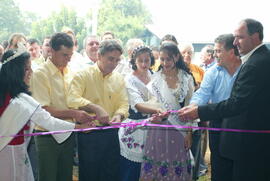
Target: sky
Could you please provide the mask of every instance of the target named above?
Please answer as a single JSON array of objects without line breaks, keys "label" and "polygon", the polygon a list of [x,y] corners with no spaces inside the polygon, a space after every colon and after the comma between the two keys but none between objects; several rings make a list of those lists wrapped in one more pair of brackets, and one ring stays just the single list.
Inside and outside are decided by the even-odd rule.
[{"label": "sky", "polygon": [[[257,0],[255,1],[245,0],[169,0],[142,0],[152,15],[153,24],[148,27],[155,32],[159,37],[169,33],[174,34],[179,41],[180,42],[212,42],[218,35],[226,33],[232,33],[240,20],[247,18],[253,18],[258,20],[264,25],[265,42],[270,42],[270,32],[269,9],[267,5],[267,0]],[[17,0],[21,9],[37,13],[39,16],[44,17],[48,16],[53,11],[59,11],[61,4],[75,8],[80,16],[84,16],[91,7],[97,7],[99,0],[21,0]]]}]

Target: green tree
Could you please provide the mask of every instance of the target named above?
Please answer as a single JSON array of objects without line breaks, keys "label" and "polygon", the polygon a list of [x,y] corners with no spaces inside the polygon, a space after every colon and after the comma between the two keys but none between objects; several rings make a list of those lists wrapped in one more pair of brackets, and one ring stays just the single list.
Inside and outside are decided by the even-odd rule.
[{"label": "green tree", "polygon": [[76,37],[78,41],[79,47],[82,48],[82,44],[83,40],[87,33],[86,31],[85,24],[84,20],[82,18],[78,17],[76,11],[73,9],[62,6],[60,11],[58,12],[54,12],[47,18],[40,21],[35,21],[37,22],[32,23],[31,37],[37,38],[38,39],[42,41],[45,36],[51,35],[54,33],[62,31],[64,27],[67,27],[72,29],[76,35]]},{"label": "green tree", "polygon": [[106,31],[111,31],[115,34],[117,38],[121,39],[125,43],[129,38],[139,37],[143,33],[145,29],[145,25],[151,22],[151,17],[141,0],[102,0],[100,7],[98,18],[98,33],[101,34]]},{"label": "green tree", "polygon": [[28,24],[24,22],[24,17],[18,6],[15,4],[13,0],[0,0],[0,41],[7,40],[12,33],[17,32],[23,33],[27,35],[28,34],[27,27]]}]

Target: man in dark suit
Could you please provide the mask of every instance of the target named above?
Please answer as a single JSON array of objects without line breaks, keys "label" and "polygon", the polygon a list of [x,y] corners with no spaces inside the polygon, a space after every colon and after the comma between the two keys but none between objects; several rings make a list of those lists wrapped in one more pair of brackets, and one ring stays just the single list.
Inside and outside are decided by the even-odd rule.
[{"label": "man in dark suit", "polygon": [[252,19],[246,19],[240,22],[234,33],[234,45],[238,48],[242,61],[242,65],[238,75],[233,86],[230,98],[219,103],[202,106],[189,106],[180,110],[179,113],[180,118],[184,120],[192,120],[199,117],[201,121],[208,120],[222,120],[222,128],[249,130],[244,132],[222,132],[220,139],[220,151],[223,156],[231,160],[231,166],[228,170],[227,181],[269,181],[270,177],[269,173],[270,167],[270,133],[251,133],[247,131],[252,130],[270,130],[270,115],[269,111],[270,103],[270,80],[269,76],[270,60],[270,52],[266,46],[262,44],[263,36],[263,27],[261,23]]}]

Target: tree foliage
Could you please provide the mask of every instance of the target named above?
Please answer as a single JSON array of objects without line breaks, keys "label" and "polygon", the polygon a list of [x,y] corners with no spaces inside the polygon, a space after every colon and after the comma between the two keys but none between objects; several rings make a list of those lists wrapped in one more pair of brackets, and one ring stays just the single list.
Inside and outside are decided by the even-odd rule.
[{"label": "tree foliage", "polygon": [[[64,27],[71,28],[75,33],[80,48],[82,48],[83,39],[89,34],[89,23],[93,21],[92,16],[93,12],[89,9],[88,15],[83,18],[78,16],[74,9],[62,6],[59,12],[52,12],[50,16],[44,19],[42,19],[33,13],[29,12],[21,12],[18,6],[13,2],[17,0],[0,0],[0,40],[7,39],[11,33],[18,32],[24,33],[27,37],[35,38],[41,41],[45,37],[54,33],[62,31]],[[150,23],[151,17],[141,0],[102,0],[99,7],[98,14],[98,26],[97,33],[100,35],[106,31],[111,31],[115,34],[117,38],[121,40],[125,43],[128,39],[142,36],[145,31],[145,24]]]},{"label": "tree foliage", "polygon": [[82,47],[82,44],[83,40],[87,33],[86,32],[85,23],[83,19],[77,16],[77,14],[75,10],[62,6],[60,11],[58,12],[54,12],[47,18],[40,21],[37,21],[32,24],[31,37],[34,37],[40,40],[43,40],[43,38],[57,32],[62,32],[63,28],[67,27],[73,30],[76,35],[76,37],[78,41],[80,47]]},{"label": "tree foliage", "polygon": [[13,0],[0,0],[0,41],[7,40],[11,34],[15,32],[19,32],[23,33],[28,34],[28,29],[27,25],[29,25],[24,21],[25,19],[23,14],[20,10],[19,7],[15,4]]},{"label": "tree foliage", "polygon": [[151,17],[141,0],[102,0],[99,12],[98,21],[98,33],[101,34],[106,31],[113,31],[117,38],[121,39],[124,42],[131,38],[138,37],[142,34],[145,29],[145,24],[150,23]]}]

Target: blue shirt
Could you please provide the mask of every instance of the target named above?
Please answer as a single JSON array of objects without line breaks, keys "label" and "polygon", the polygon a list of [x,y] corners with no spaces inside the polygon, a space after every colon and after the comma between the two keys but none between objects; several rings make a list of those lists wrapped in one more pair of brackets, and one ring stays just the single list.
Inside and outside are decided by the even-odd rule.
[{"label": "blue shirt", "polygon": [[205,72],[209,70],[212,66],[216,65],[216,60],[213,61],[213,62],[207,65],[204,64],[201,66]]},{"label": "blue shirt", "polygon": [[211,101],[211,103],[217,103],[226,99],[229,98],[232,88],[234,82],[236,78],[238,72],[240,68],[240,65],[232,77],[227,71],[226,69],[216,64],[210,68],[205,74],[199,89],[194,93],[190,102],[199,105],[204,105]]}]

